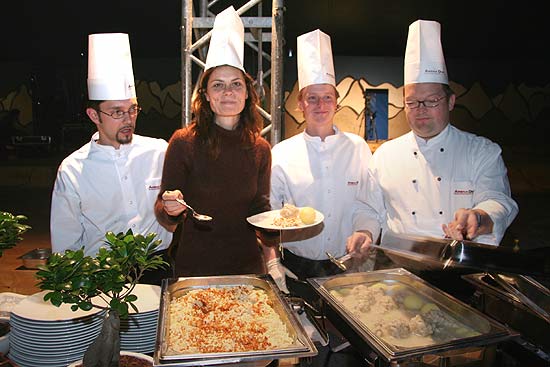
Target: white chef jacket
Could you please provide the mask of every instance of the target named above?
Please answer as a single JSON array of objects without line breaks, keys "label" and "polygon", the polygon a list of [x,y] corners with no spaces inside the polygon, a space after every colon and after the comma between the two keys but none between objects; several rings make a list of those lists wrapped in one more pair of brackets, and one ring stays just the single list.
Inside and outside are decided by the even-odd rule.
[{"label": "white chef jacket", "polygon": [[96,131],[91,141],[65,158],[59,166],[52,196],[50,229],[52,246],[52,251],[62,253],[67,249],[77,250],[84,246],[86,255],[95,256],[104,243],[106,231],[117,233],[132,229],[133,233],[146,235],[152,232],[158,233],[156,239],[163,240],[158,250],[167,249],[172,239],[172,234],[159,224],[154,213],[154,204],[159,193],[165,152],[167,145],[166,140],[134,135],[131,144],[121,144],[119,149],[96,143],[99,136]]},{"label": "white chef jacket", "polygon": [[[485,138],[461,131],[449,124],[439,135],[426,141],[416,136],[412,131],[400,137],[385,143],[376,150],[369,166],[369,178],[366,185],[359,192],[354,222],[354,229],[368,229],[376,238],[382,224],[382,231],[389,230],[394,233],[443,238],[444,234],[441,226],[454,220],[454,213],[460,208],[468,208],[481,209],[488,213],[494,223],[493,233],[479,236],[473,241],[489,244],[498,245],[506,230],[517,214],[518,206],[512,198],[506,168],[502,159],[500,146]],[[369,222],[367,227],[360,228],[365,221]]]},{"label": "white chef jacket", "polygon": [[272,165],[270,202],[273,209],[280,209],[285,202],[300,207],[309,206],[321,212],[325,217],[322,225],[299,230],[282,231],[283,246],[299,256],[315,260],[327,260],[326,251],[337,257],[346,254],[346,238],[352,234],[352,206],[359,187],[367,176],[367,165],[372,155],[365,140],[354,134],[342,132],[334,125],[335,135],[327,136],[323,142],[318,136],[311,136],[304,132],[283,141],[274,146],[272,150]]}]

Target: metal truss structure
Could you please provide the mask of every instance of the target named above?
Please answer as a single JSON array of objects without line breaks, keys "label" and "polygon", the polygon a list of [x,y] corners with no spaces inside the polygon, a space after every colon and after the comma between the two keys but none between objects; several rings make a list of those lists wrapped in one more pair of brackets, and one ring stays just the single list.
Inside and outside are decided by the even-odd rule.
[{"label": "metal truss structure", "polygon": [[[270,1],[272,9],[271,17],[262,17],[262,0],[250,0],[236,10],[241,17],[245,28],[245,45],[251,48],[257,56],[257,74],[253,76],[262,101],[262,105],[267,105],[266,99],[269,98],[270,111],[266,111],[262,106],[257,106],[260,113],[267,122],[262,132],[263,137],[270,133],[270,139],[272,146],[281,140],[281,125],[283,117],[283,0],[274,0]],[[182,114],[182,126],[186,126],[192,121],[191,104],[192,96],[196,91],[198,79],[204,68],[208,44],[211,36],[215,15],[210,9],[214,7],[224,9],[231,5],[232,1],[216,0],[194,0],[199,4],[197,12],[194,8],[193,0],[182,0],[181,45]],[[271,95],[265,95],[264,81],[270,78],[269,89]],[[246,17],[241,15],[247,12],[257,10],[258,17]],[[200,71],[193,81],[193,65],[200,66]],[[263,43],[271,43],[270,53],[264,51]],[[223,2],[227,2],[227,6],[223,6]]]}]

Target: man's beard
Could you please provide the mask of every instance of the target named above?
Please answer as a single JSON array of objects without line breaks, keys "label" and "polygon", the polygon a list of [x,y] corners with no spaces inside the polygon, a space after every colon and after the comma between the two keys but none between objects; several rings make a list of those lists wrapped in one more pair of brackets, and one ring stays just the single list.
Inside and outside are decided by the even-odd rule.
[{"label": "man's beard", "polygon": [[133,134],[134,132],[133,129],[131,134],[121,134],[117,133],[116,137],[116,141],[120,144],[128,144],[132,142]]}]

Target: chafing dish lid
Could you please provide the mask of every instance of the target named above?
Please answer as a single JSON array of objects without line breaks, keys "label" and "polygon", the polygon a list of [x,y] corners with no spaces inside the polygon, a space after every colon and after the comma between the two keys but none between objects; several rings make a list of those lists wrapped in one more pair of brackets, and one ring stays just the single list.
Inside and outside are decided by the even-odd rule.
[{"label": "chafing dish lid", "polygon": [[489,273],[484,275],[490,281],[492,280],[497,285],[517,299],[521,303],[547,322],[550,323],[550,290],[544,285],[533,278],[528,276],[508,274]]},{"label": "chafing dish lid", "polygon": [[477,271],[518,274],[550,278],[550,247],[545,247],[526,250],[521,249],[517,251],[511,248],[484,244],[468,241],[454,241],[450,239],[414,236],[390,233],[385,233],[379,246],[372,246],[376,249],[423,263],[434,264],[443,269],[454,268],[472,269]]}]

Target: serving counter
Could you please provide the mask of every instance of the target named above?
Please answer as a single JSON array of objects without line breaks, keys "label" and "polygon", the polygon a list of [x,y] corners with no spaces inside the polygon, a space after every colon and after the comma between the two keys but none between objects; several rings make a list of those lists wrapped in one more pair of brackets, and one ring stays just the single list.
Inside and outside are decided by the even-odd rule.
[{"label": "serving counter", "polygon": [[[276,288],[271,287],[271,280],[267,279],[270,286],[266,289],[273,300],[282,301],[281,307],[282,315],[287,315],[286,302],[302,325],[304,314],[309,323],[304,329],[314,326],[322,339],[313,340],[314,348],[309,347],[307,351],[298,350],[288,353],[284,350],[267,354],[268,360],[261,363],[272,367],[297,365],[317,367],[404,366],[477,366],[489,367],[550,366],[550,355],[546,335],[542,335],[542,343],[538,342],[541,333],[521,329],[525,318],[529,320],[529,328],[533,330],[549,330],[544,316],[532,317],[528,307],[521,302],[521,297],[512,298],[504,292],[496,291],[493,283],[483,295],[479,295],[483,288],[475,284],[486,274],[499,269],[498,261],[491,264],[493,268],[480,271],[475,265],[475,259],[465,257],[470,245],[449,247],[449,243],[430,244],[434,252],[429,254],[411,250],[430,247],[417,245],[403,249],[405,242],[400,241],[398,246],[389,247],[389,251],[374,247],[371,257],[361,262],[353,260],[346,263],[348,270],[341,275],[313,281],[319,289],[324,288],[320,307],[310,308],[303,300],[278,294]],[[359,283],[374,276],[379,281],[390,283],[402,282],[414,288],[428,282],[430,290],[423,292],[448,309],[454,309],[456,305],[440,294],[444,292],[452,298],[475,310],[472,314],[483,319],[485,326],[480,329],[485,335],[472,335],[464,339],[428,348],[405,348],[389,349],[347,312],[330,293],[347,282],[339,280],[346,279],[353,283]],[[0,261],[2,272],[0,279],[0,292],[11,292],[25,294],[34,294],[40,290],[35,287],[34,270],[22,270],[20,256],[40,246],[30,240],[6,251]],[[259,363],[256,356],[249,354],[247,364]],[[487,258],[485,248],[474,245],[476,253],[482,250],[483,258]],[[540,271],[545,272],[545,267],[531,268],[529,273]],[[400,277],[408,272],[414,275],[412,279]],[[175,365],[183,360],[180,355],[177,360],[167,362]],[[509,303],[513,306],[505,310],[503,303]],[[294,325],[302,339],[301,328]],[[468,266],[459,262],[468,258]],[[427,256],[431,256],[433,262],[425,261]],[[505,261],[517,268],[517,263]],[[201,287],[205,284],[193,284],[193,287]],[[316,355],[308,352],[316,348]],[[514,306],[523,313],[514,312]],[[308,341],[304,340],[302,344],[308,346]],[[523,316],[512,319],[512,315]],[[293,323],[291,316],[289,323]]]}]

